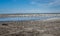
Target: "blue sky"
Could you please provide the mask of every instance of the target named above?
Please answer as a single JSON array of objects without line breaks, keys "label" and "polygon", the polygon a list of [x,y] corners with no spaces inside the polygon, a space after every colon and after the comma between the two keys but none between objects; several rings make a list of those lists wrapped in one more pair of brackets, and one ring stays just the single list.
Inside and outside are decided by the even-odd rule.
[{"label": "blue sky", "polygon": [[60,0],[0,0],[0,14],[4,14],[13,13],[60,13]]}]

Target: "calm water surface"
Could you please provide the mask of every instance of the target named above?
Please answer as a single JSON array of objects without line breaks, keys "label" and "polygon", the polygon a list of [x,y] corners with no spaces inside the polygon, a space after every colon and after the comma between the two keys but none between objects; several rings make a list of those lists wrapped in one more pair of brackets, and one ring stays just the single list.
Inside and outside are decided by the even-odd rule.
[{"label": "calm water surface", "polygon": [[60,18],[60,16],[56,16],[46,17],[48,16],[44,17],[42,16],[39,16],[35,17],[10,17],[6,18],[8,17],[2,18],[0,18],[0,21],[18,21],[29,20],[42,20],[52,18]]}]

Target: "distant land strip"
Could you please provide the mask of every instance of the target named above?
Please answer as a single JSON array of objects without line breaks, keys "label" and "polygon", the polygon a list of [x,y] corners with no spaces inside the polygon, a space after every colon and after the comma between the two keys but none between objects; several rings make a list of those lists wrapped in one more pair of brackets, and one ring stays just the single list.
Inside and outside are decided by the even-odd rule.
[{"label": "distant land strip", "polygon": [[5,17],[31,17],[42,16],[60,16],[60,13],[23,13],[19,14],[18,13],[14,14],[0,14],[0,18]]}]

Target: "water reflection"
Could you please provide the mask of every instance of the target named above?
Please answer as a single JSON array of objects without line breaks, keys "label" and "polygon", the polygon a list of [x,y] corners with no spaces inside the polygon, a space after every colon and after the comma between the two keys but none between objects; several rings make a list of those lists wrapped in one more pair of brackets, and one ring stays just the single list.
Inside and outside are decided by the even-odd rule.
[{"label": "water reflection", "polygon": [[0,18],[0,21],[16,21],[27,20],[42,20],[52,18],[59,18],[60,16],[53,16],[49,17],[45,16],[47,17],[39,16],[35,16],[37,17],[10,17]]}]

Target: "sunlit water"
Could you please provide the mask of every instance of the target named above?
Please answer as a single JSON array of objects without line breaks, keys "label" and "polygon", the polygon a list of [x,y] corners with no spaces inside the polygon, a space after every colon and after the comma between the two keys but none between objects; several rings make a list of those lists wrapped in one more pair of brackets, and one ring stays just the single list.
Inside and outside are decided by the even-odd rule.
[{"label": "sunlit water", "polygon": [[41,16],[37,16],[35,17],[10,17],[0,18],[0,21],[19,21],[30,20],[42,20],[52,18],[60,18],[60,16],[54,16],[46,17],[48,16],[45,17]]}]

